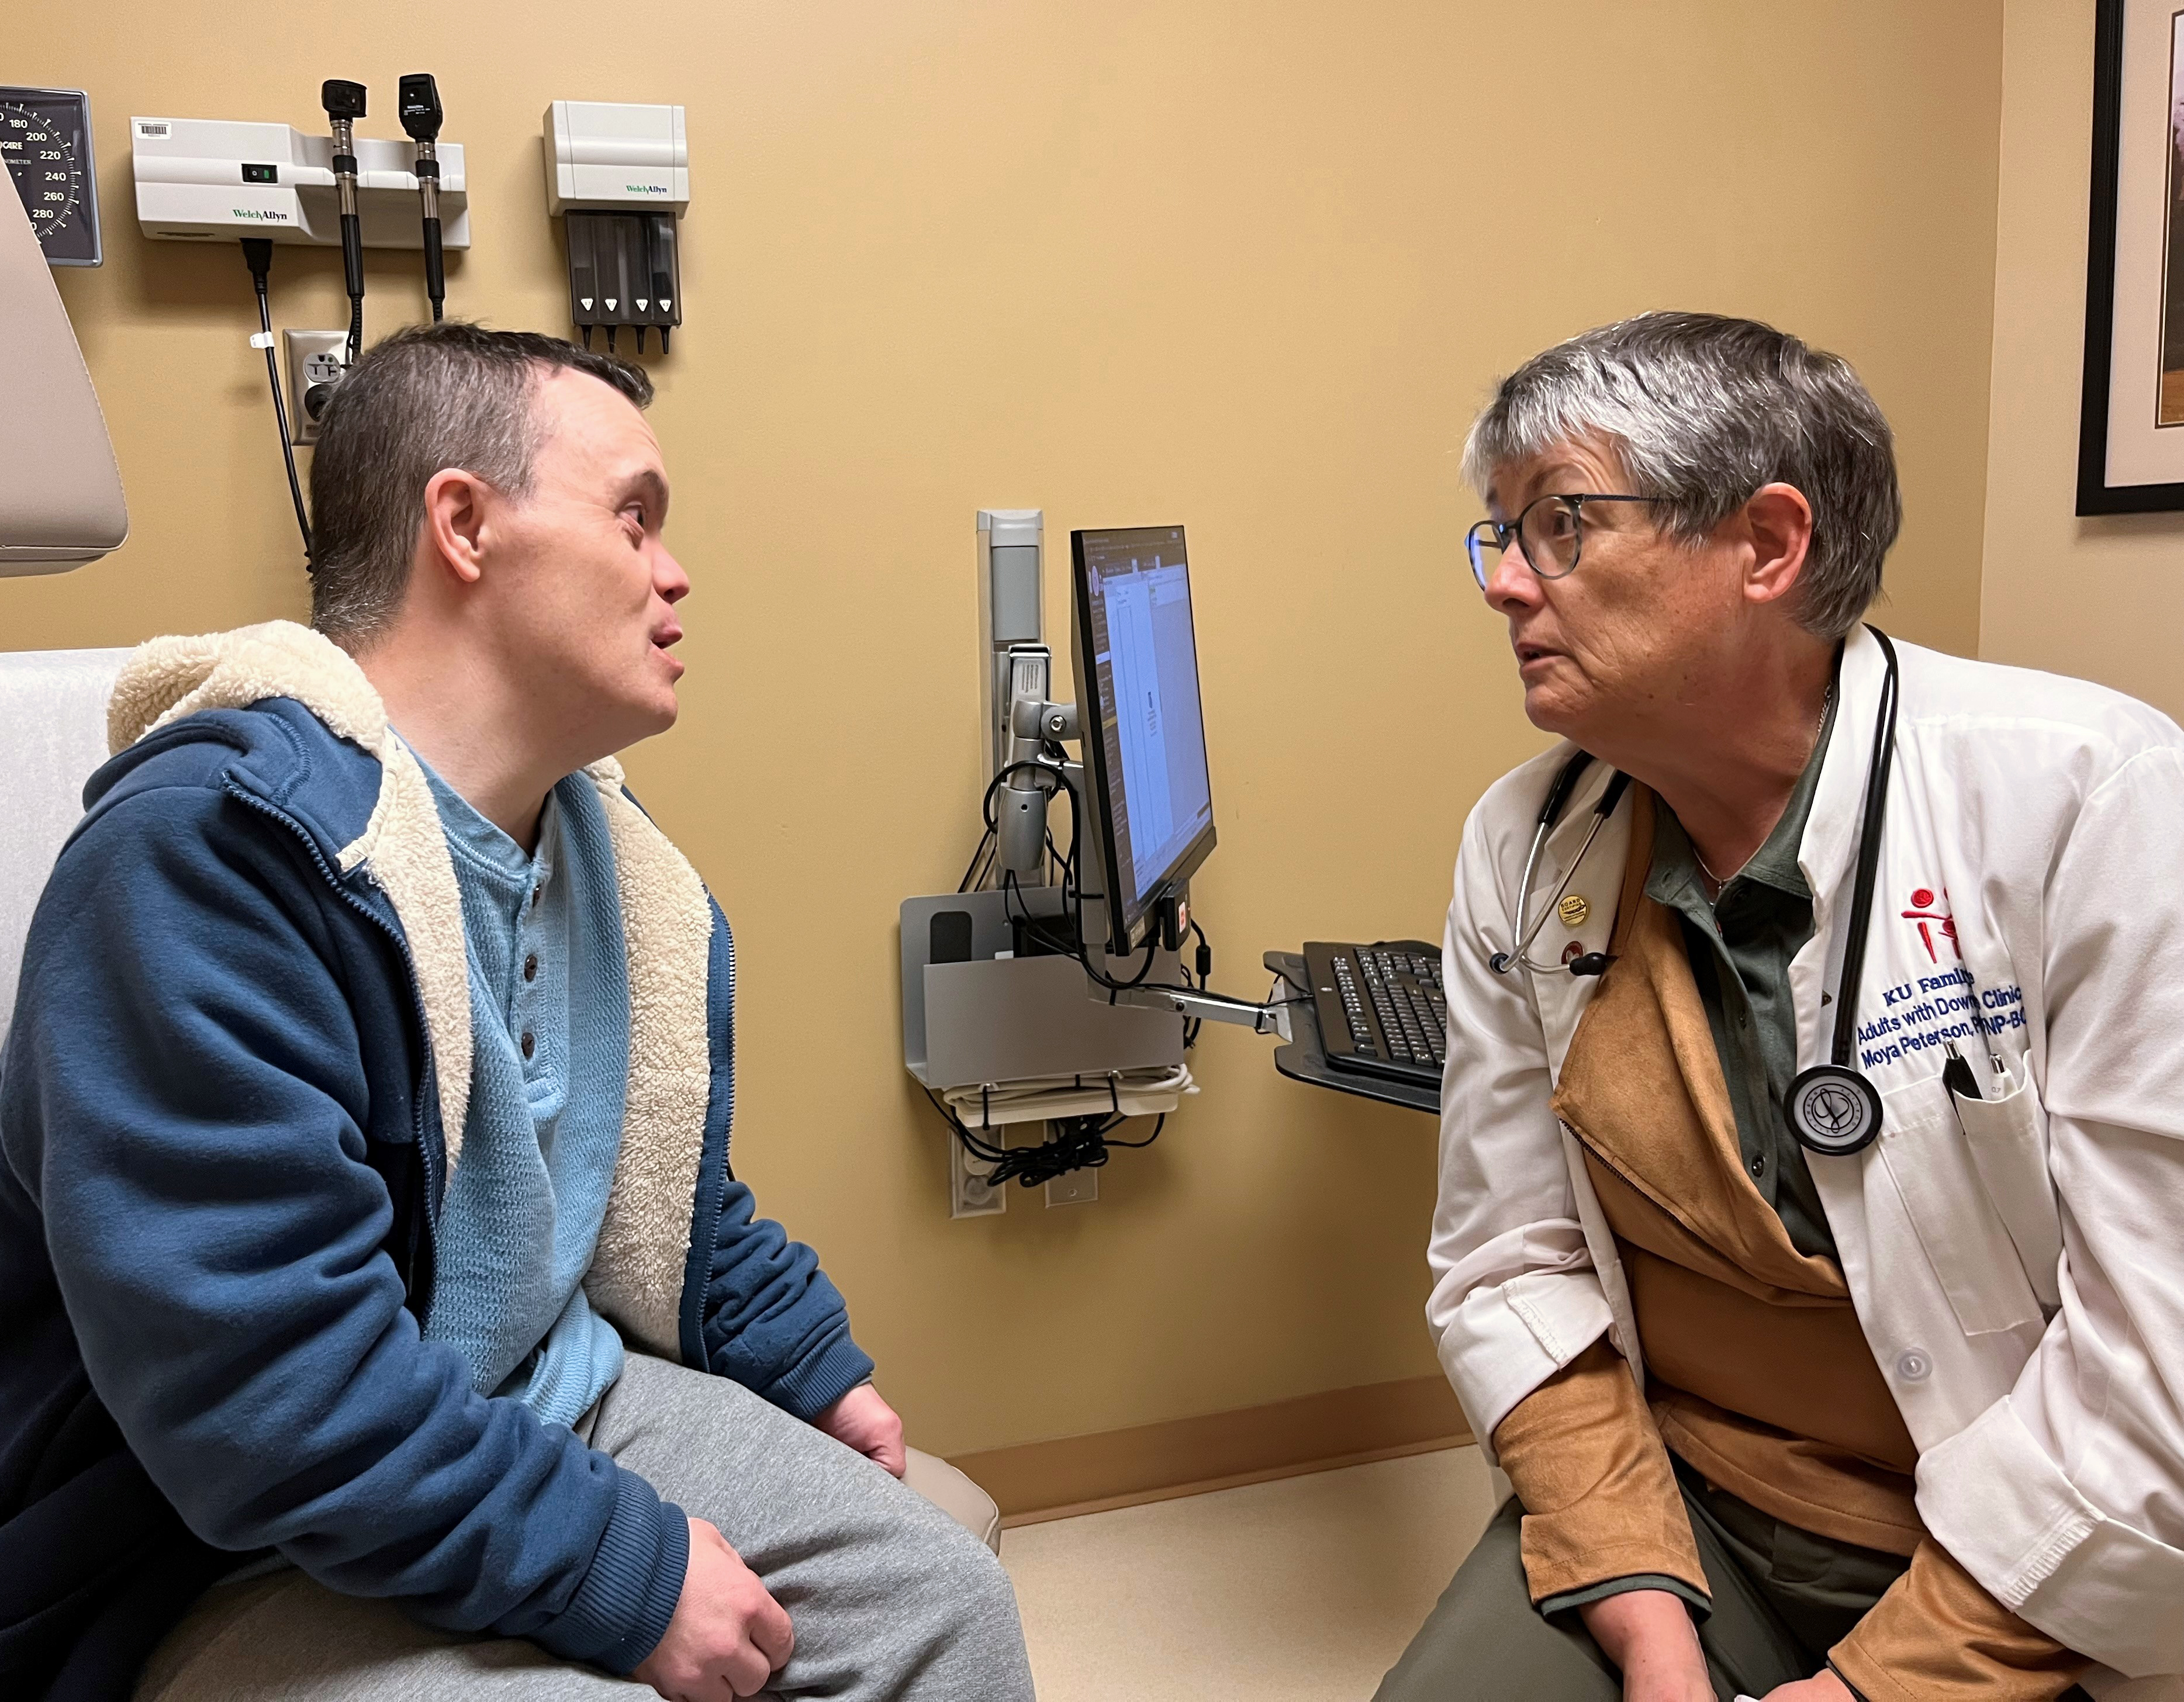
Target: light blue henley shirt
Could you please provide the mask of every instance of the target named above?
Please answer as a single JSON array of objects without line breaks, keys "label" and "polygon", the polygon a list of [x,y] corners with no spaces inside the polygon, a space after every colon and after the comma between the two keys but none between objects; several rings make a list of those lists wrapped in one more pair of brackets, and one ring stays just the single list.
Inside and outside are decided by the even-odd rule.
[{"label": "light blue henley shirt", "polygon": [[426,767],[460,887],[468,960],[473,1050],[471,1094],[462,1142],[439,1220],[434,1293],[423,1334],[455,1347],[469,1362],[478,1393],[521,1399],[544,1421],[572,1425],[621,1375],[624,1346],[612,1325],[591,1310],[584,1288],[616,1165],[624,1115],[629,1042],[628,994],[619,896],[604,812],[591,781],[581,773],[565,777],[548,797],[532,856]]}]

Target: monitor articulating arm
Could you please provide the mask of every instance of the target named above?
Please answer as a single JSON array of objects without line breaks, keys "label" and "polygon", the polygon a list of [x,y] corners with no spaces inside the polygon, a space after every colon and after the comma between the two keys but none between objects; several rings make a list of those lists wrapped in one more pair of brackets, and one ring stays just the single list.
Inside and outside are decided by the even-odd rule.
[{"label": "monitor articulating arm", "polygon": [[1277,1036],[1284,1044],[1294,1042],[1290,1010],[1294,999],[1280,997],[1283,985],[1279,978],[1266,1003],[1257,1004],[1209,993],[1164,987],[1139,987],[1106,994],[1110,1003],[1173,1011],[1193,1021],[1207,1021],[1245,1026],[1256,1034]]},{"label": "monitor articulating arm", "polygon": [[[1084,737],[1079,705],[1052,702],[1045,696],[1051,659],[1045,646],[1017,645],[1008,651],[1011,690],[1005,766],[994,802],[998,865],[1027,885],[1044,881],[1047,859],[1049,807],[1056,791],[1065,784],[1083,798],[1083,765],[1056,756],[1055,748]],[[1186,1018],[1248,1026],[1254,1033],[1278,1035],[1284,1043],[1293,1040],[1289,1000],[1273,995],[1263,1004],[1165,984],[1094,989],[1094,996],[1110,1004],[1171,1011]],[[1187,896],[1170,898],[1162,932],[1170,949],[1179,948],[1190,927]],[[1090,824],[1079,817],[1076,830],[1088,832]]]},{"label": "monitor articulating arm", "polygon": [[1058,785],[1067,783],[1081,791],[1081,767],[1052,757],[1050,748],[1082,737],[1078,706],[1049,702],[1045,695],[1052,660],[1045,646],[1019,646],[1008,652],[1012,697],[1008,707],[1008,738],[994,810],[999,866],[1014,874],[1022,884],[1044,884],[1047,862],[1048,806]]}]

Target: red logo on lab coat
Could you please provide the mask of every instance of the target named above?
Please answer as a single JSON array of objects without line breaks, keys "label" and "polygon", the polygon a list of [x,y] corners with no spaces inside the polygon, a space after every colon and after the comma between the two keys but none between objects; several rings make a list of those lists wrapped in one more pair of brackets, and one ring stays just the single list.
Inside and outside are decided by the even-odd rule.
[{"label": "red logo on lab coat", "polygon": [[[1936,895],[1932,890],[1920,887],[1910,894],[1911,909],[1902,913],[1903,919],[1914,921],[1931,961],[1939,962],[1934,937],[1936,932],[1951,944],[1953,954],[1960,960],[1961,954],[1953,919],[1945,910],[1936,910]],[[1946,904],[1946,892],[1942,896],[1942,902]]]}]

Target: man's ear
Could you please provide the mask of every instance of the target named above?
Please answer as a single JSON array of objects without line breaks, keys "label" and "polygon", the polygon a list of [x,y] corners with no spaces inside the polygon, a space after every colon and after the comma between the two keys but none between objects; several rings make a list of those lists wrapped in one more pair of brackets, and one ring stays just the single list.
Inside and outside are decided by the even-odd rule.
[{"label": "man's ear", "polygon": [[1812,507],[1803,493],[1791,485],[1778,482],[1764,485],[1748,499],[1741,513],[1752,555],[1745,570],[1744,594],[1747,601],[1769,603],[1787,595],[1799,580],[1808,559],[1813,528]]},{"label": "man's ear", "polygon": [[424,496],[424,524],[421,537],[426,566],[436,566],[465,585],[476,583],[482,575],[483,554],[488,542],[488,514],[495,493],[487,482],[464,470],[447,468],[429,479]]}]

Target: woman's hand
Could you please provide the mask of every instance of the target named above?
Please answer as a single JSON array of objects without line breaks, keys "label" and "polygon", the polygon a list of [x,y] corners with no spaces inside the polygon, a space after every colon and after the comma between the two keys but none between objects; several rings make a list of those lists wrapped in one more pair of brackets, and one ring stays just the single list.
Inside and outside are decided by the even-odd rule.
[{"label": "woman's hand", "polygon": [[1811,1678],[1778,1687],[1769,1693],[1763,1702],[1856,1702],[1856,1694],[1830,1669],[1825,1669]]},{"label": "woman's hand", "polygon": [[1623,1673],[1624,1702],[1716,1702],[1705,1660],[1686,1604],[1672,1592],[1657,1589],[1633,1589],[1584,1605],[1578,1610],[1587,1630]]}]

